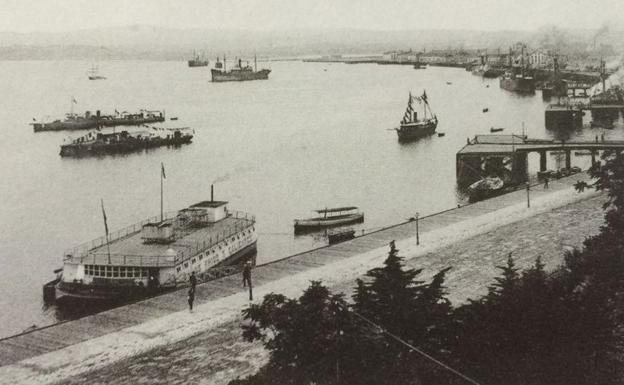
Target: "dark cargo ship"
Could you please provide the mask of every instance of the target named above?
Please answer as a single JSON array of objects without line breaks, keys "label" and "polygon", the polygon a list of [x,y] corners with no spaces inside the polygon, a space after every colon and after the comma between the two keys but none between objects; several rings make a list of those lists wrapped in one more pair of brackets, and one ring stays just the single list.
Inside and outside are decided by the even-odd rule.
[{"label": "dark cargo ship", "polygon": [[[421,97],[414,97],[410,92],[406,111],[399,127],[395,129],[398,135],[399,141],[407,141],[431,135],[435,132],[438,122],[437,116],[431,112],[425,90]],[[423,104],[424,112],[424,116],[422,120],[418,119],[416,110],[414,112],[413,103],[415,101]],[[427,112],[429,112],[429,117],[427,117]]]},{"label": "dark cargo ship", "polygon": [[266,69],[257,70],[257,61],[254,56],[254,68],[248,65],[243,67],[241,59],[238,60],[238,65],[233,68],[228,72],[226,68],[226,59],[224,55],[223,62],[220,62],[218,58],[215,64],[215,68],[211,69],[212,82],[244,81],[257,80],[267,80],[270,70]]},{"label": "dark cargo ship", "polygon": [[[523,45],[521,55],[521,60],[519,68],[510,65],[511,69],[502,76],[499,83],[500,88],[513,92],[524,94],[535,94],[535,81],[533,77],[526,74],[524,55],[524,47]],[[511,60],[511,51],[510,53],[510,62]]]},{"label": "dark cargo ship", "polygon": [[82,115],[71,113],[67,114],[64,120],[55,120],[51,122],[43,123],[36,122],[32,124],[35,132],[46,131],[74,130],[95,129],[93,128],[133,125],[139,125],[151,123],[162,122],[166,119],[163,111],[148,111],[142,110],[137,114],[124,113],[112,115],[101,115],[99,109],[94,116],[91,112],[87,111]]},{"label": "dark cargo ship", "polygon": [[131,133],[125,130],[117,133],[112,133],[90,132],[86,135],[73,140],[71,143],[61,145],[60,156],[67,157],[78,157],[82,156],[124,153],[162,146],[174,146],[191,143],[193,135],[190,129],[186,128],[177,128],[175,129],[167,129],[135,132]]}]

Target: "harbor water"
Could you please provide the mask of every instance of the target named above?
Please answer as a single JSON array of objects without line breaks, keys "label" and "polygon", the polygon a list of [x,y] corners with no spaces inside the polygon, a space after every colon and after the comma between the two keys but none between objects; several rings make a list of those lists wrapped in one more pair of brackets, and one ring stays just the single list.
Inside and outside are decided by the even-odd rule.
[{"label": "harbor water", "polygon": [[[99,199],[103,200],[111,232],[160,213],[160,163],[165,164],[164,210],[177,210],[210,197],[210,184],[215,185],[215,199],[230,201],[230,208],[255,214],[259,236],[257,260],[259,264],[327,243],[320,234],[294,236],[292,219],[313,216],[312,209],[357,205],[365,214],[365,222],[356,226],[357,234],[406,220],[417,212],[422,216],[454,207],[464,199],[456,192],[455,153],[475,134],[490,134],[490,127],[505,127],[504,134],[523,133],[532,138],[561,138],[544,128],[544,102],[539,95],[521,96],[499,89],[498,79],[483,79],[461,69],[434,67],[416,71],[410,66],[353,65],[288,61],[258,64],[272,67],[268,81],[211,83],[209,67],[188,68],[186,62],[100,62],[99,70],[108,79],[91,81],[87,77],[88,61],[0,61],[0,88],[5,94],[0,116],[0,177],[0,337],[17,333],[33,325],[42,326],[55,322],[60,316],[54,307],[44,308],[41,285],[55,277],[52,270],[61,267],[64,250],[105,234]],[[103,114],[143,109],[165,109],[168,127],[192,127],[195,131],[194,143],[176,148],[160,148],[124,155],[61,159],[58,152],[63,141],[86,132],[33,132],[30,122],[61,116],[72,108],[78,113],[101,110]],[[439,120],[437,131],[445,133],[410,143],[399,143],[393,130],[403,116],[410,91],[419,95],[424,89]],[[604,133],[605,139],[624,139],[621,121],[611,130],[585,128],[563,135],[566,140],[582,137],[590,141]],[[563,167],[563,160],[549,156],[549,168]],[[530,155],[530,170],[536,171],[539,163],[536,154]],[[573,158],[572,165],[587,167],[588,158]]]}]

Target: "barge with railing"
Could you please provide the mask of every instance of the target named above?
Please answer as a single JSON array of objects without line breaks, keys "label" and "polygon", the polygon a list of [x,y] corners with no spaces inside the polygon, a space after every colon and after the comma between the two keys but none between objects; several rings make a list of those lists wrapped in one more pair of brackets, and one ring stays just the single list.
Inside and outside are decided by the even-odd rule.
[{"label": "barge with railing", "polygon": [[[249,214],[228,210],[227,202],[213,200],[211,192],[211,200],[199,202],[179,211],[151,218],[77,247],[64,254],[62,271],[56,284],[54,296],[56,300],[125,300],[153,294],[188,283],[191,272],[201,276],[215,268],[238,263],[255,255],[257,239],[254,217]],[[47,285],[47,295],[50,296],[50,285]]]}]

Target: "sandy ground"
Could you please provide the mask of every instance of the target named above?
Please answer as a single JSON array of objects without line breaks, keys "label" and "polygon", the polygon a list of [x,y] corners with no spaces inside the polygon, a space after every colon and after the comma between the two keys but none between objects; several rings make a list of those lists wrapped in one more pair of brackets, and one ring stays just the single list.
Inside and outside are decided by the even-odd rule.
[{"label": "sandy ground", "polygon": [[[252,373],[266,361],[266,353],[260,346],[243,343],[240,337],[240,312],[249,302],[242,292],[201,305],[192,313],[182,311],[56,351],[0,368],[0,380],[4,383],[49,383],[58,382],[74,384],[87,382],[91,384],[128,383],[189,383],[222,384],[233,378]],[[595,232],[602,222],[601,197],[592,192],[578,194],[569,188],[533,199],[529,210],[523,202],[433,231],[422,234],[420,246],[416,246],[414,238],[398,241],[397,245],[408,264],[425,268],[424,278],[447,266],[454,266],[447,279],[453,301],[460,301],[478,294],[482,288],[497,272],[494,266],[505,260],[507,251],[512,251],[519,256],[520,265],[530,264],[537,254],[542,253],[550,268],[560,261],[562,243],[578,244],[584,234]],[[385,247],[268,283],[255,288],[255,297],[259,299],[269,292],[279,292],[291,297],[298,296],[308,285],[310,280],[322,280],[330,287],[350,293],[354,280],[370,269],[381,265],[388,251]],[[572,234],[571,228],[580,229],[575,236],[561,237],[561,232]],[[576,202],[576,205],[555,209]],[[520,251],[526,246],[528,251]]]}]

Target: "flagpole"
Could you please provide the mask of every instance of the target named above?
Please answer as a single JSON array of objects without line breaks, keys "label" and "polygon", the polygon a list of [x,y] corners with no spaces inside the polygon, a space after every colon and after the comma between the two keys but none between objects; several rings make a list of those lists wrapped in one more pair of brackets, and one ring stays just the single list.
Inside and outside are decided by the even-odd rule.
[{"label": "flagpole", "polygon": [[101,197],[101,203],[103,216],[105,228],[106,243],[107,247],[108,259],[108,263],[110,266],[111,262],[111,257],[109,239],[109,234],[108,229],[106,216],[104,208],[103,200]]},{"label": "flagpole", "polygon": [[161,187],[160,194],[161,201],[160,202],[160,221],[162,222],[164,218],[163,211],[163,179],[166,178],[163,161],[161,162],[160,187]]}]

